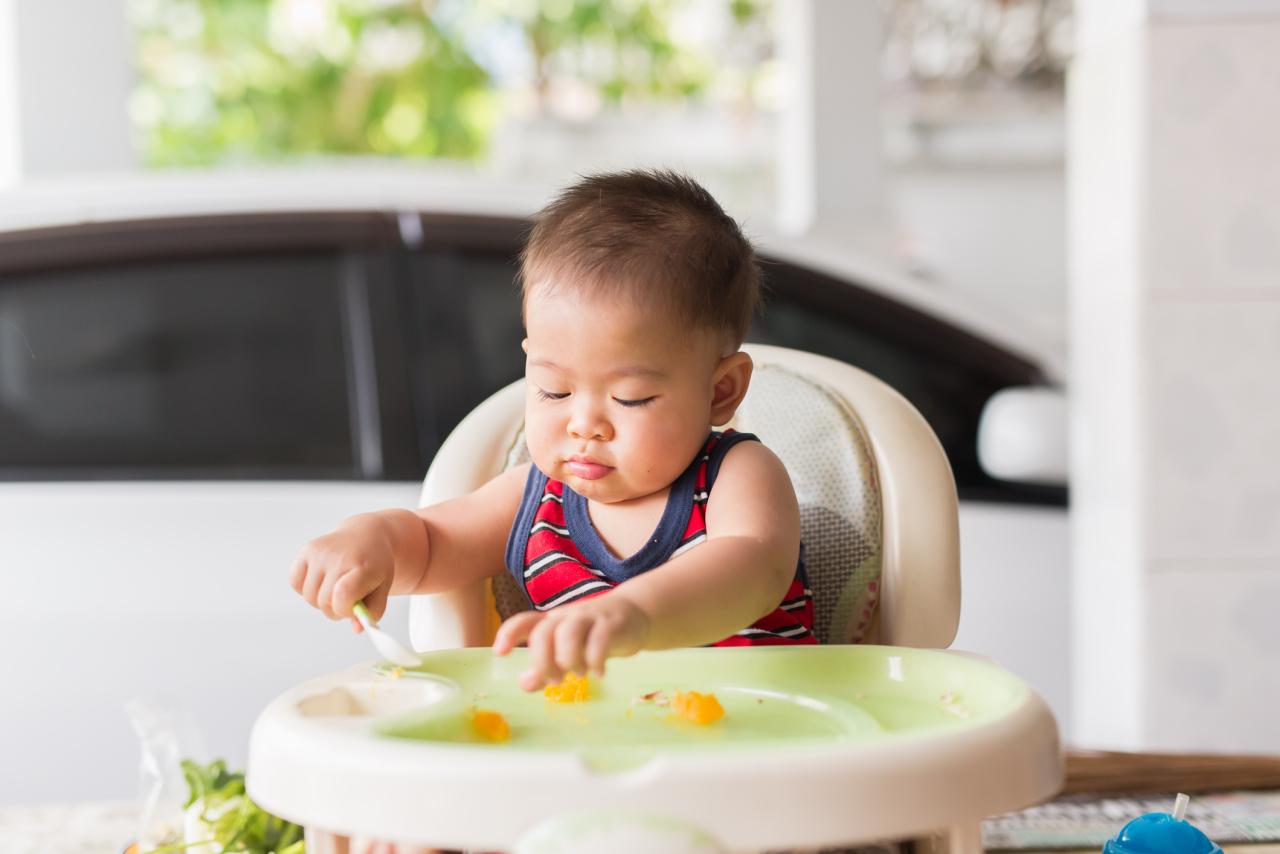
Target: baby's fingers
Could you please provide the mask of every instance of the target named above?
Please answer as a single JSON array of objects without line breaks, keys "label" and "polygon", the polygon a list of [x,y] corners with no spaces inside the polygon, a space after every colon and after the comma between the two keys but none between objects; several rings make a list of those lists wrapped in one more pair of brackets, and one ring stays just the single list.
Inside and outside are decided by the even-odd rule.
[{"label": "baby's fingers", "polygon": [[546,614],[536,611],[526,611],[512,616],[501,625],[496,634],[492,649],[496,655],[506,655],[518,645],[528,639],[535,626],[545,618]]},{"label": "baby's fingers", "polygon": [[388,589],[388,584],[377,585],[376,576],[370,569],[362,565],[343,575],[334,585],[330,606],[333,612],[340,617],[351,616],[354,604],[362,599],[374,620],[380,620],[386,608]]},{"label": "baby's fingers", "polygon": [[564,618],[556,628],[554,636],[554,659],[559,669],[567,673],[571,671],[586,676],[585,646],[594,621],[584,616]]},{"label": "baby's fingers", "polygon": [[289,583],[292,589],[297,593],[301,594],[303,591],[303,586],[307,575],[308,565],[307,559],[303,556],[299,556],[292,565],[289,575]]},{"label": "baby's fingers", "polygon": [[601,679],[604,675],[606,659],[610,651],[615,635],[613,623],[605,620],[598,620],[594,624],[585,643],[585,663],[591,674]]},{"label": "baby's fingers", "polygon": [[558,621],[541,620],[533,629],[528,638],[528,646],[530,654],[530,666],[520,678],[520,686],[527,691],[534,691],[549,683],[559,682],[563,677],[563,673],[556,664],[554,657],[555,626]]},{"label": "baby's fingers", "polygon": [[321,608],[319,599],[321,588],[326,576],[319,566],[310,565],[302,582],[302,588],[299,592],[307,603],[316,608]]}]

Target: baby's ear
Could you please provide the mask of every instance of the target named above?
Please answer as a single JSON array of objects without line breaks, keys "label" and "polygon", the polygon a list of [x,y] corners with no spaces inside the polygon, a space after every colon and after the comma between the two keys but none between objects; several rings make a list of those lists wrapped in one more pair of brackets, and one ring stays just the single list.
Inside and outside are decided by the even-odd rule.
[{"label": "baby's ear", "polygon": [[713,382],[713,395],[711,409],[711,422],[714,427],[730,422],[747,392],[753,370],[753,360],[746,352],[738,351],[722,359],[715,372]]},{"label": "baby's ear", "polygon": [[529,345],[528,338],[526,336],[521,343],[521,348],[527,356]]}]

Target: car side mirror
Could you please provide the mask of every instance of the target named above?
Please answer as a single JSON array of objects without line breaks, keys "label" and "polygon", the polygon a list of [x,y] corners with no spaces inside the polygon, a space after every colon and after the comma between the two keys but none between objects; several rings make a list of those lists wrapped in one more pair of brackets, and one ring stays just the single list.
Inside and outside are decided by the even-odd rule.
[{"label": "car side mirror", "polygon": [[1068,478],[1069,456],[1067,398],[1061,389],[1039,386],[1004,388],[992,396],[985,405],[978,426],[978,456],[981,466],[991,477],[1003,480],[1065,487]]}]

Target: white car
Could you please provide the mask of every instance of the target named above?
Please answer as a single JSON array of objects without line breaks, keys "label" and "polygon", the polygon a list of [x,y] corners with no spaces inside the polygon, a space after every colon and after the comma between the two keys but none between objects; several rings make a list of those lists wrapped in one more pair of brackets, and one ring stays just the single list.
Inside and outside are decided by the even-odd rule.
[{"label": "white car", "polygon": [[[415,502],[422,477],[440,441],[473,405],[524,371],[514,260],[528,218],[546,195],[401,173],[296,173],[125,177],[0,194],[0,563],[5,583],[3,755],[11,773],[0,776],[0,803],[133,797],[139,748],[123,709],[130,698],[171,698],[203,734],[203,754],[242,763],[253,717],[274,695],[302,678],[374,656],[366,641],[308,608],[286,584],[287,567],[302,544],[354,512]],[[990,656],[1029,680],[1049,700],[1067,731],[1067,536],[1064,486],[1016,484],[991,477],[979,462],[980,422],[987,403],[1001,390],[1032,387],[1032,399],[1059,384],[1062,359],[991,315],[830,244],[759,236],[770,300],[749,338],[838,357],[877,374],[914,401],[938,433],[954,467],[960,494],[964,603],[957,647]],[[1061,477],[1061,451],[1043,448],[1018,455],[1016,433],[1032,417],[1032,438],[1064,429],[1008,391],[981,431],[996,466],[1029,477]],[[398,605],[387,624],[403,635],[404,605]]]}]

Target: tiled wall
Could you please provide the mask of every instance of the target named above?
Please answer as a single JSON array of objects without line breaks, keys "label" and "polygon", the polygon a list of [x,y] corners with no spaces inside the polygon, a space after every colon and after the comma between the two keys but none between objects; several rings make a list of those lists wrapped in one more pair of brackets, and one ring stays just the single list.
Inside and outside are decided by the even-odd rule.
[{"label": "tiled wall", "polygon": [[1275,709],[1280,703],[1280,1],[1214,16],[1212,4],[1174,4],[1154,2],[1146,20],[1102,34],[1096,26],[1082,48],[1072,82],[1071,275],[1075,460],[1073,466],[1076,550],[1073,683],[1078,741],[1127,747],[1280,751]]}]

